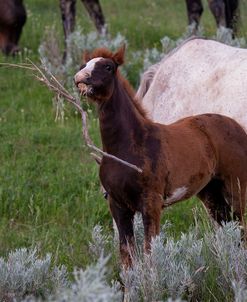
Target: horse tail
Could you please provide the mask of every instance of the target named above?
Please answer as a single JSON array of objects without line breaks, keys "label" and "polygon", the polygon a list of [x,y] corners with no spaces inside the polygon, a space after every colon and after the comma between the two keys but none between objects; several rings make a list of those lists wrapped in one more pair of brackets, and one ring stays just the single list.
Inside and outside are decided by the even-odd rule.
[{"label": "horse tail", "polygon": [[161,64],[161,62],[159,62],[151,66],[145,71],[141,77],[141,82],[136,94],[136,99],[141,101],[146,94],[151,84],[156,73],[158,69]]}]

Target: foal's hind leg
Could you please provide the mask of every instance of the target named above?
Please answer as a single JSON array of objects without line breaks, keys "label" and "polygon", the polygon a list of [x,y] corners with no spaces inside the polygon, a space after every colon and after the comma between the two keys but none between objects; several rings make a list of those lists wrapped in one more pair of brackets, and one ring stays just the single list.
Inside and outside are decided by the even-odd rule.
[{"label": "foal's hind leg", "polygon": [[233,219],[238,220],[239,220],[242,225],[244,222],[243,218],[244,216],[246,204],[246,182],[242,181],[237,178],[233,179],[234,178],[229,178],[224,181],[224,185],[223,192],[225,197],[231,205],[232,210],[233,214]]},{"label": "foal's hind leg", "polygon": [[223,220],[225,222],[232,220],[234,218],[232,214],[232,209],[231,207],[226,200],[224,196],[224,192],[223,191],[224,185],[223,181],[216,179],[212,179],[197,195],[201,200],[207,209],[210,215],[218,224],[222,224]]}]

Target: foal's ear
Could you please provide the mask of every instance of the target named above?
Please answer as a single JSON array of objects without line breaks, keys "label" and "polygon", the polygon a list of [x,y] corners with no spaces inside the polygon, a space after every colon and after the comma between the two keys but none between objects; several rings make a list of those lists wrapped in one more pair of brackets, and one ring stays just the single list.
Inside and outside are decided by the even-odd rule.
[{"label": "foal's ear", "polygon": [[113,56],[113,58],[117,65],[122,65],[124,63],[124,59],[125,51],[126,47],[124,43],[116,52]]},{"label": "foal's ear", "polygon": [[88,50],[85,50],[82,55],[82,62],[85,63],[86,63],[91,60],[90,53]]}]

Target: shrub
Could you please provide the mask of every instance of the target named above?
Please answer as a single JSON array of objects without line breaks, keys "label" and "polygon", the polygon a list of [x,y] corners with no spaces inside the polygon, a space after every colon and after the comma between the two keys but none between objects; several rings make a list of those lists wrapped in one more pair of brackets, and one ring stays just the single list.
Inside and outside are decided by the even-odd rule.
[{"label": "shrub", "polygon": [[[150,254],[145,254],[142,249],[143,237],[143,227],[140,214],[135,216],[136,253],[132,255],[133,266],[129,269],[120,271],[120,277],[125,289],[125,302],[140,301],[167,301],[171,302],[190,301],[207,301],[211,300],[224,301],[247,302],[247,251],[244,243],[241,239],[241,231],[237,222],[232,222],[225,224],[221,227],[208,229],[196,228],[176,240],[169,234],[170,223],[165,224],[159,236],[152,240]],[[0,257],[0,301],[14,301],[33,302],[38,301],[61,302],[85,302],[89,301],[100,302],[111,301],[115,302],[122,301],[122,292],[119,282],[115,281],[108,282],[111,273],[108,262],[107,249],[111,250],[112,254],[116,254],[116,244],[118,240],[116,231],[113,239],[110,235],[105,235],[102,226],[95,226],[92,232],[92,240],[90,247],[96,262],[84,269],[75,269],[73,273],[73,281],[68,282],[68,274],[64,267],[51,267],[51,255],[47,255],[42,259],[38,258],[36,249],[20,249],[10,253],[5,259]]]},{"label": "shrub", "polygon": [[99,47],[106,47],[114,50],[119,47],[124,43],[127,44],[127,40],[119,32],[115,37],[111,38],[107,35],[100,35],[96,32],[90,32],[86,34],[78,26],[77,30],[70,34],[67,40],[67,53],[65,61],[64,56],[62,49],[61,51],[60,43],[53,27],[46,29],[43,40],[39,48],[39,52],[42,65],[50,71],[54,75],[65,85],[66,85],[71,89],[72,84],[74,75],[76,70],[78,70],[82,63],[82,56],[84,51],[91,51]]},{"label": "shrub", "polygon": [[191,232],[187,234],[183,234],[179,240],[177,241],[169,237],[162,231],[160,235],[153,239],[151,245],[151,251],[149,255],[143,254],[133,255],[133,267],[127,271],[123,271],[121,275],[122,280],[128,292],[128,301],[159,301],[165,298],[171,297],[176,299],[185,294],[189,297],[192,296],[195,289],[195,279],[199,280],[200,275],[203,271],[205,266],[204,260],[201,256],[202,248],[202,240],[196,239],[196,235]]},{"label": "shrub", "polygon": [[37,254],[37,249],[30,249],[22,248],[9,253],[6,259],[0,257],[0,301],[19,301],[25,296],[31,295],[32,296],[40,296],[44,298],[48,296],[52,292],[68,285],[67,276],[67,272],[64,266],[58,267],[51,268],[51,255],[47,254],[44,259],[40,259]]},{"label": "shrub", "polygon": [[151,251],[148,255],[142,253],[140,247],[136,247],[137,253],[132,256],[133,264],[132,268],[126,271],[122,271],[121,275],[122,281],[127,290],[127,297],[126,301],[163,301],[169,297],[176,299],[180,299],[204,301],[210,300],[212,297],[219,301],[231,301],[246,302],[247,298],[246,294],[247,290],[247,251],[241,238],[241,231],[237,222],[230,222],[214,230],[212,228],[206,231],[203,237],[198,234],[203,234],[203,230],[190,231],[186,234],[182,234],[180,238],[175,241],[172,237],[168,235],[167,225],[160,235],[152,240]]},{"label": "shrub", "polygon": [[88,266],[85,270],[75,270],[73,275],[75,280],[70,287],[61,291],[56,294],[54,298],[49,299],[50,302],[92,302],[90,301],[99,302],[110,302],[108,301],[117,302],[121,302],[122,295],[119,289],[119,286],[117,282],[113,282],[112,286],[108,285],[106,281],[107,270],[106,265],[108,259],[101,256],[98,261],[95,265]]}]

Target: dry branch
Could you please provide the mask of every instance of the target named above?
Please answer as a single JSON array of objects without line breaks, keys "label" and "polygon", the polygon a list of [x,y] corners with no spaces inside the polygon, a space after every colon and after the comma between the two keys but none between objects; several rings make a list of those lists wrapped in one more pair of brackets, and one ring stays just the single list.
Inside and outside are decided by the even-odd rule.
[{"label": "dry branch", "polygon": [[[57,97],[63,97],[65,100],[73,105],[81,115],[82,127],[82,136],[85,141],[87,146],[91,149],[99,153],[103,156],[110,158],[127,166],[141,173],[144,171],[135,165],[121,159],[115,156],[103,151],[94,145],[90,137],[88,132],[87,121],[87,113],[82,109],[81,104],[79,98],[75,97],[67,91],[65,87],[61,84],[53,74],[45,68],[39,67],[34,63],[30,60],[28,61],[31,63],[16,64],[0,63],[1,66],[20,68],[31,70],[35,72],[35,78],[48,87],[52,91],[56,94]],[[101,161],[101,159],[98,160]]]}]

